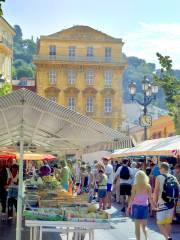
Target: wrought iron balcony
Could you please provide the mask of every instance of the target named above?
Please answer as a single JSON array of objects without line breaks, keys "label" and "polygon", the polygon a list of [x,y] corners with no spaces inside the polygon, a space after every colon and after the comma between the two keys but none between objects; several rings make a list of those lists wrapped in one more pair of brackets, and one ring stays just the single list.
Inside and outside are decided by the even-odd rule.
[{"label": "wrought iron balcony", "polygon": [[56,55],[35,55],[33,58],[34,62],[43,61],[50,61],[55,62],[53,61],[60,62],[68,62],[66,63],[73,62],[71,63],[75,62],[93,64],[93,63],[98,64],[110,64],[119,65],[123,65],[127,64],[127,60],[126,59],[122,57],[123,58],[118,57],[120,58],[113,57],[111,58],[101,57],[97,57],[93,56],[93,57],[84,56],[80,56]]}]

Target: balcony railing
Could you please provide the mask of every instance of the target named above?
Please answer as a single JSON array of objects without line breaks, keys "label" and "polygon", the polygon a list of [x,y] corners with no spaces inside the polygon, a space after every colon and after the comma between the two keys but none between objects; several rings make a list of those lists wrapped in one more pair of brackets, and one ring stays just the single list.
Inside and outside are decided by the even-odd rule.
[{"label": "balcony railing", "polygon": [[78,56],[72,56],[54,55],[35,55],[33,58],[34,61],[50,61],[67,62],[85,62],[89,63],[104,64],[109,63],[114,64],[118,64],[124,65],[122,64],[127,64],[127,59],[118,57],[120,58],[111,57],[113,58],[100,57],[96,57]]}]

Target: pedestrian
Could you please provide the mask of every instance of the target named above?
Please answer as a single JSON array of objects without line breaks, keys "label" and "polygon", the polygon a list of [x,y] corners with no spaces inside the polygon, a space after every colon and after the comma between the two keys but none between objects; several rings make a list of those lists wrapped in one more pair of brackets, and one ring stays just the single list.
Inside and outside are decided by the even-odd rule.
[{"label": "pedestrian", "polygon": [[177,179],[180,184],[180,164],[176,164],[175,167],[174,171],[174,175]]},{"label": "pedestrian", "polygon": [[5,166],[2,165],[2,163],[0,163],[0,200],[2,209],[0,210],[2,211],[1,220],[4,221],[6,220],[6,209],[7,205],[6,207],[7,197],[7,191],[9,180],[9,174]]},{"label": "pedestrian", "polygon": [[122,162],[122,166],[120,166],[116,172],[114,181],[115,180],[116,182],[119,177],[120,179],[120,196],[122,196],[122,207],[121,211],[124,212],[125,212],[126,201],[126,197],[128,197],[128,203],[131,195],[131,190],[132,178],[133,176],[132,171],[130,167],[128,167],[128,159],[123,159]]},{"label": "pedestrian", "polygon": [[75,166],[74,166],[75,180],[75,184],[77,188],[80,186],[80,181],[81,175],[80,177],[81,173],[80,169],[81,167],[81,160],[77,160]]},{"label": "pedestrian", "polygon": [[113,166],[109,163],[110,159],[111,158],[105,157],[103,157],[103,162],[105,166],[105,174],[106,174],[108,179],[107,182],[107,197],[106,201],[107,205],[107,208],[110,209],[112,204],[112,193],[113,177]]},{"label": "pedestrian", "polygon": [[106,208],[106,202],[107,188],[108,178],[106,174],[105,175],[105,171],[104,168],[100,168],[98,174],[98,190],[99,206],[99,210],[105,210]]},{"label": "pedestrian", "polygon": [[142,228],[144,235],[146,240],[148,239],[147,232],[147,230],[148,208],[149,202],[151,203],[153,208],[155,208],[155,205],[153,204],[151,192],[151,187],[149,184],[149,179],[145,173],[141,170],[139,170],[136,174],[135,178],[135,182],[133,186],[132,187],[132,191],[131,196],[127,210],[127,214],[131,214],[132,219],[134,220],[135,226],[135,230],[136,240],[140,240],[140,229]]},{"label": "pedestrian", "polygon": [[[179,196],[178,201],[179,202],[175,203],[174,212],[173,222],[176,222],[177,221],[179,217],[177,219],[176,215],[180,215],[180,213],[177,211],[180,209],[179,205],[180,207],[180,194]],[[180,185],[180,164],[176,164],[174,170],[173,174],[177,179]]]},{"label": "pedestrian", "polygon": [[93,181],[94,193],[93,200],[97,200],[96,199],[98,192],[98,174],[100,173],[98,173],[101,168],[104,168],[104,164],[101,162],[97,162],[95,166],[94,165],[94,169],[92,173],[93,175],[93,179],[92,183]]},{"label": "pedestrian", "polygon": [[10,169],[11,175],[11,180],[8,190],[8,220],[12,220],[13,216],[13,207],[15,207],[17,213],[17,205],[18,191],[19,175],[19,168],[17,164],[13,164]]},{"label": "pedestrian", "polygon": [[69,167],[67,165],[66,161],[62,161],[61,164],[62,169],[61,170],[61,184],[63,188],[64,188],[67,192],[69,188],[69,184],[70,176]]},{"label": "pedestrian", "polygon": [[137,163],[136,162],[132,162],[131,165],[132,179],[131,185],[135,184],[134,183],[136,174],[139,170],[137,167]]},{"label": "pedestrian", "polygon": [[154,193],[154,202],[157,203],[157,213],[156,215],[157,219],[157,223],[159,227],[161,233],[165,238],[166,240],[170,240],[172,239],[171,234],[171,225],[173,217],[175,204],[178,199],[179,191],[179,184],[176,178],[172,175],[168,173],[169,169],[169,164],[165,162],[163,162],[160,167],[160,171],[161,175],[157,176],[156,179]]}]

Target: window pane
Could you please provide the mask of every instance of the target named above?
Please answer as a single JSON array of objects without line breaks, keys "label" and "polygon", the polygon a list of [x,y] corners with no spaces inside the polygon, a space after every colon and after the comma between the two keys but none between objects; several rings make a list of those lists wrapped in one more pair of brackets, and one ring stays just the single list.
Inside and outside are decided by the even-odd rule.
[{"label": "window pane", "polygon": [[105,85],[108,86],[112,86],[112,72],[110,71],[105,71],[104,75]]},{"label": "window pane", "polygon": [[68,83],[72,85],[75,84],[76,80],[76,72],[73,70],[69,70],[68,73]]},{"label": "window pane", "polygon": [[104,111],[107,113],[112,112],[112,99],[110,98],[105,98],[104,101]]},{"label": "window pane", "polygon": [[52,85],[56,84],[56,70],[52,69],[53,70],[50,70],[48,74],[49,74],[49,83]]},{"label": "window pane", "polygon": [[75,110],[75,98],[73,97],[69,97],[68,100],[68,108],[72,109],[70,110]]},{"label": "window pane", "polygon": [[105,58],[111,58],[112,54],[112,49],[108,47],[106,47],[105,50]]},{"label": "window pane", "polygon": [[88,70],[86,73],[86,81],[87,85],[92,85],[93,84],[94,76],[94,72],[92,70]]},{"label": "window pane", "polygon": [[86,112],[93,112],[93,99],[90,95],[88,98],[87,96],[86,105]]},{"label": "window pane", "polygon": [[92,57],[93,55],[93,47],[88,47],[87,50],[87,55],[88,57]]},{"label": "window pane", "polygon": [[69,49],[69,55],[70,57],[74,57],[75,56],[75,52],[76,48],[74,46],[70,46]]},{"label": "window pane", "polygon": [[54,45],[50,45],[49,48],[49,55],[53,56],[56,55],[56,46]]}]

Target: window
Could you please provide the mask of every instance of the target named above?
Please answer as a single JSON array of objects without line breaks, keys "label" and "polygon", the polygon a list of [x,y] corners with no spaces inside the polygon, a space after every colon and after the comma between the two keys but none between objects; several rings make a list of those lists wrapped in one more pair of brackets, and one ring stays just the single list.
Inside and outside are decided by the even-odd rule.
[{"label": "window", "polygon": [[105,98],[104,103],[104,109],[105,113],[109,113],[112,112],[112,99],[110,98]]},{"label": "window", "polygon": [[70,46],[69,49],[69,57],[75,57],[75,55],[76,47],[74,46]]},{"label": "window", "polygon": [[93,47],[88,47],[87,50],[87,57],[93,57]]},{"label": "window", "polygon": [[50,45],[49,48],[49,55],[51,56],[55,56],[56,54],[56,46],[54,45]]},{"label": "window", "polygon": [[56,97],[55,96],[51,96],[50,98],[49,96],[49,100],[56,102]]},{"label": "window", "polygon": [[49,83],[52,85],[56,84],[56,70],[52,69],[49,71]]},{"label": "window", "polygon": [[110,71],[105,71],[104,75],[105,85],[106,86],[112,86],[112,72]]},{"label": "window", "polygon": [[86,73],[86,81],[87,85],[93,85],[94,76],[94,72],[92,70],[88,70]]},{"label": "window", "polygon": [[87,96],[86,105],[86,112],[90,112],[88,113],[93,112],[93,97],[89,96],[88,98]]},{"label": "window", "polygon": [[108,61],[109,58],[110,60],[112,56],[112,49],[110,47],[106,47],[105,50],[105,57]]},{"label": "window", "polygon": [[76,80],[76,72],[73,70],[69,70],[68,73],[68,83],[71,85],[75,84]]},{"label": "window", "polygon": [[68,108],[72,110],[75,110],[75,98],[73,97],[69,97],[68,100]]}]

